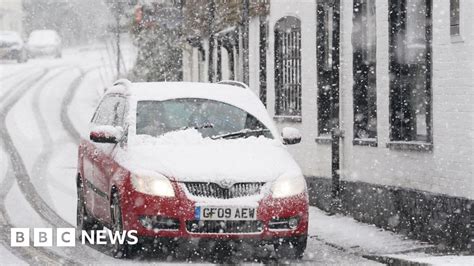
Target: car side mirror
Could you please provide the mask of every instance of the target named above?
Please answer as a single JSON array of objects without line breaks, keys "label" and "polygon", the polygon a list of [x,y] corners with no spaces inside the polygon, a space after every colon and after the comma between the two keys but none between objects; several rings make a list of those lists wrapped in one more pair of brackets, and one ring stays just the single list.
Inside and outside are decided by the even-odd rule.
[{"label": "car side mirror", "polygon": [[299,130],[295,128],[290,127],[286,127],[282,129],[282,135],[281,133],[283,140],[283,144],[287,145],[291,145],[296,144],[301,142],[301,135]]},{"label": "car side mirror", "polygon": [[123,134],[123,128],[121,127],[117,127],[105,125],[101,125],[99,126],[94,126],[90,132],[90,140],[94,142],[101,143],[110,143],[114,144],[118,142],[122,136]]}]

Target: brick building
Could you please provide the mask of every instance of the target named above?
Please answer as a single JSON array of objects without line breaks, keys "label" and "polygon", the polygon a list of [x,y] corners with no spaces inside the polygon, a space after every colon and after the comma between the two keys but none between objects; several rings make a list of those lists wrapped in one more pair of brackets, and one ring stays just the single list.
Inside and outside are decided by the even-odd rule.
[{"label": "brick building", "polygon": [[[329,211],[337,210],[363,221],[406,234],[412,237],[463,249],[472,249],[473,233],[472,226],[474,191],[474,31],[473,23],[474,2],[467,0],[343,0],[274,0],[270,1],[250,1],[248,32],[244,20],[236,20],[234,25],[224,25],[190,40],[183,54],[183,75],[185,80],[206,82],[224,79],[244,80],[259,95],[279,127],[291,126],[299,129],[303,136],[301,144],[288,147],[306,175],[313,204]],[[248,55],[243,52],[247,41],[248,34]]]}]

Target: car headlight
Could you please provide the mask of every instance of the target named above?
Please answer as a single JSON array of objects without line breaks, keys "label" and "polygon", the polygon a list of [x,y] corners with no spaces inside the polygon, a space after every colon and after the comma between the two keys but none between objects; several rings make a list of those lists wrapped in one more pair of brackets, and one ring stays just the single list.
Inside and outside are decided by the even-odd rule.
[{"label": "car headlight", "polygon": [[302,193],[306,190],[306,181],[302,175],[282,175],[275,181],[271,189],[273,198],[281,198],[293,196]]},{"label": "car headlight", "polygon": [[136,174],[132,174],[131,177],[132,184],[135,190],[142,193],[156,196],[167,197],[174,197],[175,195],[173,187],[169,179],[162,175],[152,172],[154,173]]}]

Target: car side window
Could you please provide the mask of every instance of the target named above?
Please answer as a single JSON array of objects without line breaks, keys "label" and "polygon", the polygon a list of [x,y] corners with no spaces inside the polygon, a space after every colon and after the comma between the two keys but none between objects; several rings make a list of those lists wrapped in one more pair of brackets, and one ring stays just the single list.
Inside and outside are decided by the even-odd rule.
[{"label": "car side window", "polygon": [[109,96],[103,100],[99,106],[95,115],[92,121],[93,124],[100,125],[123,126],[124,119],[125,105],[125,100],[123,97],[115,96]]}]

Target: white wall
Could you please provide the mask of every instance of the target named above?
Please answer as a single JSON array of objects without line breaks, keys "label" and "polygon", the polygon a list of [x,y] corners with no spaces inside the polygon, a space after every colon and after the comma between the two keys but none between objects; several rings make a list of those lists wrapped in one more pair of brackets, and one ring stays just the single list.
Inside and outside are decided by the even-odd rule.
[{"label": "white wall", "polygon": [[229,80],[230,78],[230,70],[229,59],[229,55],[226,49],[222,46],[220,47],[221,57],[221,72],[222,76],[221,80]]},{"label": "white wall", "polygon": [[22,1],[20,0],[2,0],[0,3],[0,30],[8,30],[15,31],[21,34],[24,34],[22,20],[23,16]]},{"label": "white wall", "polygon": [[[388,49],[388,1],[376,1],[377,9],[377,124],[378,146],[373,147],[353,145],[352,48],[351,42],[352,24],[352,0],[342,0],[341,5],[341,73],[340,80],[341,102],[341,125],[345,132],[341,150],[342,165],[341,178],[345,180],[404,187],[474,199],[473,167],[474,141],[474,36],[472,22],[474,14],[474,1],[461,0],[461,37],[464,42],[452,42],[449,31],[449,1],[441,0],[433,0],[433,77],[432,82],[433,104],[433,130],[434,148],[432,152],[396,150],[385,147],[389,139],[389,94]],[[267,57],[268,107],[270,115],[274,116],[274,63],[273,46],[274,42],[273,29],[276,21],[282,17],[290,15],[300,18],[302,27],[302,88],[302,123],[277,122],[278,127],[292,126],[302,130],[303,140],[301,144],[288,147],[307,176],[330,177],[330,146],[326,144],[319,144],[314,141],[317,136],[316,71],[316,2],[310,1],[272,0],[270,8],[269,23],[270,29],[268,59]],[[257,41],[250,45],[258,45]]]},{"label": "white wall", "polygon": [[203,42],[203,47],[205,51],[205,62],[206,62],[204,66],[204,82],[208,82],[209,80],[209,60],[209,41],[208,39],[204,39]]},{"label": "white wall", "polygon": [[191,68],[192,74],[192,81],[197,82],[199,81],[199,60],[198,62],[199,55],[198,48],[194,47],[192,48],[192,52],[190,56],[191,60],[192,70]]},{"label": "white wall", "polygon": [[317,90],[316,86],[317,82],[316,77],[316,37],[315,33],[316,29],[316,1],[296,1],[272,0],[270,6],[270,13],[268,18],[269,24],[269,41],[267,57],[267,105],[270,116],[274,116],[275,110],[274,57],[274,27],[276,22],[281,18],[287,16],[295,16],[301,20],[302,44],[302,123],[296,123],[287,122],[283,123],[277,123],[277,127],[291,126],[299,129],[302,134],[302,141],[299,145],[288,146],[288,148],[303,169],[304,174],[315,176],[330,176],[330,165],[327,161],[330,155],[330,147],[327,145],[318,145],[314,142],[317,135],[317,110],[316,104]]},{"label": "white wall", "polygon": [[259,62],[260,64],[259,55],[259,46],[260,36],[259,27],[260,23],[258,17],[252,17],[249,23],[249,86],[254,92],[258,94],[259,89],[260,85],[259,78]]},{"label": "white wall", "polygon": [[183,58],[182,62],[183,80],[188,81],[192,81],[194,80],[193,76],[194,70],[194,53],[193,48],[190,44],[185,44],[182,50]]},{"label": "white wall", "polygon": [[[341,0],[341,38],[340,99],[341,127],[346,132],[341,147],[342,170],[341,179],[351,181],[359,181],[377,184],[403,187],[460,197],[474,199],[474,103],[474,30],[472,24],[474,13],[474,1],[461,0],[461,41],[452,39],[449,32],[449,0],[433,0],[433,66],[432,77],[433,139],[434,147],[432,152],[397,150],[389,149],[386,145],[389,140],[389,100],[388,1],[376,1],[377,53],[377,130],[378,146],[374,147],[353,145],[352,48],[351,40],[352,26],[352,0]],[[316,1],[310,0],[293,1],[289,0],[272,0],[270,5],[269,24],[269,42],[267,54],[267,101],[269,114],[273,117],[275,105],[274,76],[274,26],[277,20],[285,16],[295,16],[301,19],[302,35],[302,122],[277,122],[277,127],[292,126],[298,128],[302,133],[302,144],[287,147],[300,165],[307,176],[330,177],[330,145],[316,143],[317,133],[316,18]],[[258,54],[258,22],[254,18],[250,24],[250,85],[255,91],[259,87],[258,74],[259,59]],[[236,80],[241,76],[236,69]],[[205,41],[206,58],[208,47]],[[235,62],[241,66],[241,60]]]},{"label": "white wall", "polygon": [[[464,42],[454,44],[450,42],[449,23],[449,1],[435,0],[433,4],[433,77],[432,82],[433,104],[433,130],[434,148],[433,152],[399,151],[386,149],[389,133],[389,113],[388,32],[383,29],[388,29],[388,9],[386,1],[377,1],[377,78],[378,148],[370,147],[354,146],[350,143],[352,139],[352,77],[344,79],[344,76],[352,76],[350,67],[343,68],[342,90],[349,92],[344,95],[344,115],[346,134],[344,142],[344,179],[362,181],[372,183],[405,187],[474,199],[473,166],[473,149],[474,123],[473,92],[474,85],[473,68],[474,40],[472,32],[472,24],[464,15],[461,27],[470,27],[470,32],[463,32]],[[351,56],[350,42],[345,40],[342,46],[344,62]],[[470,12],[474,16],[474,2],[463,1],[461,9],[464,13]],[[350,29],[349,10],[344,10],[344,32]],[[349,8],[351,4],[344,1],[345,7]],[[460,68],[461,65],[470,66],[465,68]]]},{"label": "white wall", "polygon": [[[201,65],[202,69],[200,69],[199,58],[199,49],[188,44],[185,44],[183,50],[183,81],[202,82],[208,82],[208,63],[209,53],[208,55],[209,46],[208,39],[202,39],[202,46],[205,52],[205,64]],[[200,80],[200,75],[203,75],[204,80]]]}]

